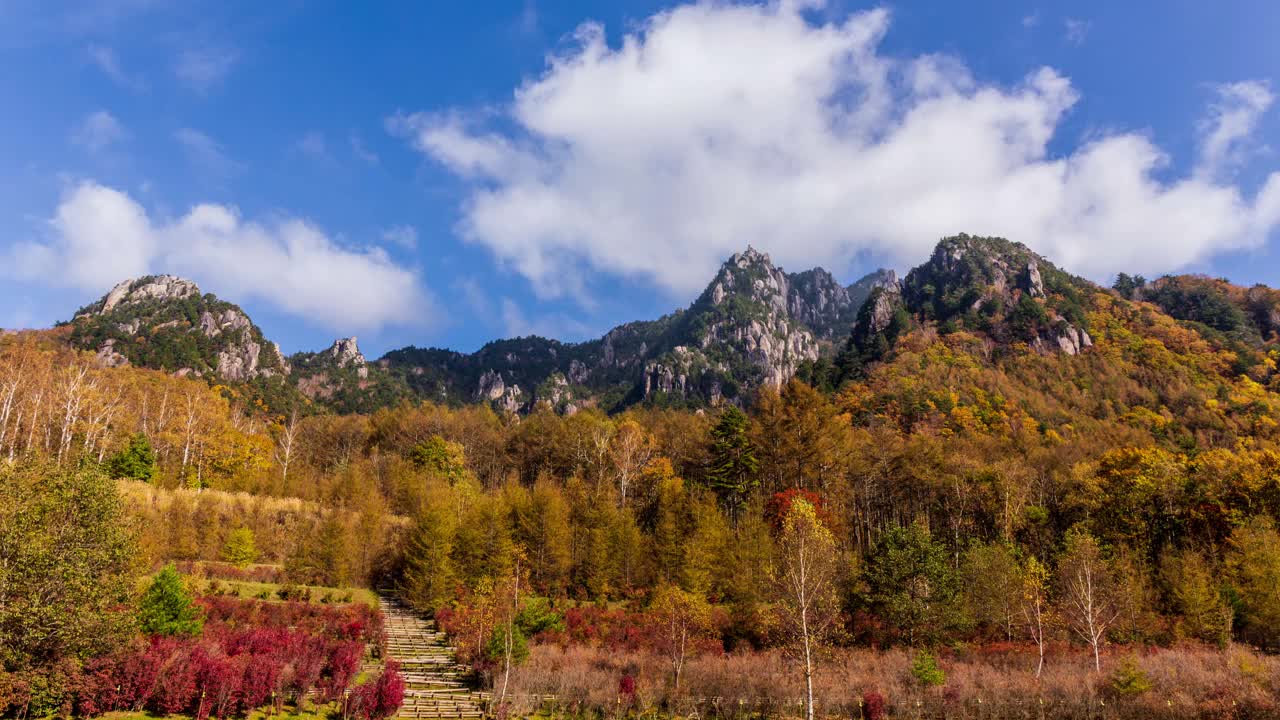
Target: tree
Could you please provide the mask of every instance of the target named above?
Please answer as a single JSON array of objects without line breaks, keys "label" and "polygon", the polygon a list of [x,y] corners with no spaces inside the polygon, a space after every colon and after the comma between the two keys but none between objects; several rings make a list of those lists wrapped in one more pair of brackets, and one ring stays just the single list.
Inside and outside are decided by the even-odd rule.
[{"label": "tree", "polygon": [[452,558],[458,522],[452,509],[449,487],[439,480],[434,484],[429,483],[424,507],[409,530],[405,553],[405,568],[401,588],[402,595],[412,604],[422,610],[431,612],[445,605],[453,596],[457,576]]},{"label": "tree", "polygon": [[1179,629],[1182,634],[1224,648],[1231,638],[1232,611],[1222,598],[1214,569],[1199,552],[1185,550],[1176,554],[1165,555],[1161,564],[1161,579],[1165,585],[1173,607],[1180,615]]},{"label": "tree", "polygon": [[868,597],[874,613],[905,634],[909,644],[914,645],[922,640],[934,643],[963,623],[960,611],[958,581],[946,548],[932,540],[928,530],[918,522],[906,527],[894,527],[881,537],[867,564],[865,576],[869,588]]},{"label": "tree", "polygon": [[735,406],[729,406],[721,415],[712,430],[711,460],[706,475],[708,483],[732,518],[736,521],[744,503],[757,482],[759,463],[755,455],[755,449],[747,433],[748,421],[747,416]]},{"label": "tree", "polygon": [[690,645],[705,634],[710,627],[711,613],[710,605],[700,596],[684,590],[670,583],[663,583],[655,591],[650,604],[650,611],[661,633],[663,650],[672,664],[674,695],[679,696],[681,676]]},{"label": "tree", "polygon": [[1058,566],[1059,594],[1062,615],[1070,629],[1091,647],[1095,661],[1095,671],[1100,672],[1100,647],[1105,640],[1107,630],[1121,614],[1116,600],[1112,573],[1096,540],[1084,531],[1074,529],[1067,532],[1065,549]]},{"label": "tree", "polygon": [[965,597],[971,617],[979,623],[995,629],[1011,641],[1020,618],[1024,587],[1022,569],[1008,545],[1002,543],[974,544],[965,554],[963,569],[966,590]]},{"label": "tree", "polygon": [[1049,629],[1052,621],[1052,609],[1048,601],[1049,577],[1048,569],[1034,556],[1030,556],[1021,572],[1022,590],[1020,610],[1024,627],[1028,636],[1036,645],[1038,653],[1038,661],[1035,676],[1040,677],[1043,669]]},{"label": "tree", "polygon": [[248,528],[241,527],[230,532],[222,553],[223,560],[241,567],[245,567],[257,560],[257,551],[253,532]]},{"label": "tree", "polygon": [[1266,518],[1257,518],[1249,524],[1236,530],[1231,537],[1231,550],[1227,560],[1231,582],[1238,600],[1241,633],[1244,638],[1261,646],[1274,649],[1280,646],[1280,584],[1280,535]]},{"label": "tree", "polygon": [[143,632],[150,635],[199,635],[203,628],[203,619],[174,564],[169,562],[156,576],[141,600],[139,612],[140,625]]},{"label": "tree", "polygon": [[149,482],[154,478],[156,471],[156,460],[154,451],[147,437],[143,434],[139,433],[132,435],[128,445],[110,458],[107,464],[108,470],[112,477],[133,479]]},{"label": "tree", "polygon": [[836,546],[833,534],[820,522],[813,506],[799,498],[792,505],[784,520],[779,545],[778,564],[775,570],[775,591],[782,610],[781,620],[803,665],[805,685],[805,708],[807,720],[814,719],[813,677],[817,650],[836,615],[834,584],[837,567]]},{"label": "tree", "polygon": [[12,466],[0,461],[0,667],[20,668],[72,658],[82,658],[106,652],[125,641],[134,630],[130,601],[134,590],[136,553],[133,535],[124,518],[124,508],[115,483],[93,467],[61,468],[48,462],[25,461]]}]

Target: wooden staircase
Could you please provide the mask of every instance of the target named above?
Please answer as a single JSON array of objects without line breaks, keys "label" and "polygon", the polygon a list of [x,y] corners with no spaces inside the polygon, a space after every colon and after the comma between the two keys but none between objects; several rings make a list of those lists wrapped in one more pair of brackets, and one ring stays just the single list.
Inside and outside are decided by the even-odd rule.
[{"label": "wooden staircase", "polygon": [[444,633],[438,630],[433,621],[427,620],[395,599],[383,596],[380,600],[386,638],[386,658],[398,662],[406,685],[404,703],[396,717],[405,718],[483,718],[485,705],[484,694],[473,692],[464,682],[468,669],[457,663],[456,656]]}]

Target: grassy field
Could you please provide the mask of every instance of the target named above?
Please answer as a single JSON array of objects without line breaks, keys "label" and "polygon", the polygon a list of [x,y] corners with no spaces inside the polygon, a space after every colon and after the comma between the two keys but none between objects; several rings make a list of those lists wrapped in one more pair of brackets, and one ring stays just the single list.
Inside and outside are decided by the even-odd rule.
[{"label": "grassy field", "polygon": [[[376,593],[366,588],[349,587],[341,588],[318,586],[288,585],[284,584],[234,580],[208,580],[197,578],[190,578],[193,590],[199,594],[226,594],[248,599],[261,599],[274,602],[283,601],[279,591],[287,587],[305,592],[310,591],[310,602],[322,602],[326,595],[331,603],[343,603],[347,602],[360,603],[376,607],[379,602]],[[144,590],[152,581],[155,574],[151,573],[140,577],[138,582],[140,590]]]}]

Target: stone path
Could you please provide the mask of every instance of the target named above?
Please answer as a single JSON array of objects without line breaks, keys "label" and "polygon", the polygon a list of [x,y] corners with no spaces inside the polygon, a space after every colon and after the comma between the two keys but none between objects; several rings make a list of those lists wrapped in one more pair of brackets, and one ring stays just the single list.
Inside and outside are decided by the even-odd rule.
[{"label": "stone path", "polygon": [[484,716],[484,696],[469,689],[463,681],[467,669],[457,663],[455,651],[448,643],[445,634],[437,629],[433,621],[427,620],[395,599],[384,597],[380,599],[387,642],[387,658],[398,661],[406,684],[404,703],[398,714],[399,718],[480,718]]}]

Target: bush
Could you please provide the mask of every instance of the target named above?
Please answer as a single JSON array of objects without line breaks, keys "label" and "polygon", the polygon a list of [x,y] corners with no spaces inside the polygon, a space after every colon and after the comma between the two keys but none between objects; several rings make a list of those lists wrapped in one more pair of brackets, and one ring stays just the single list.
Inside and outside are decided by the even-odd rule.
[{"label": "bush", "polygon": [[405,683],[397,665],[394,661],[389,661],[379,675],[357,686],[353,691],[350,698],[351,708],[355,715],[363,720],[380,720],[393,716],[399,709],[403,703]]},{"label": "bush", "polygon": [[1152,683],[1147,675],[1138,664],[1135,658],[1129,657],[1123,660],[1110,677],[1110,688],[1117,696],[1131,696],[1143,694],[1152,689]]},{"label": "bush", "polygon": [[911,674],[925,687],[941,686],[945,684],[946,680],[945,674],[938,665],[935,657],[930,651],[922,649],[916,654],[911,667]]},{"label": "bush", "polygon": [[861,701],[861,706],[864,720],[882,720],[887,717],[887,703],[885,697],[878,692],[871,691],[863,694]]}]

